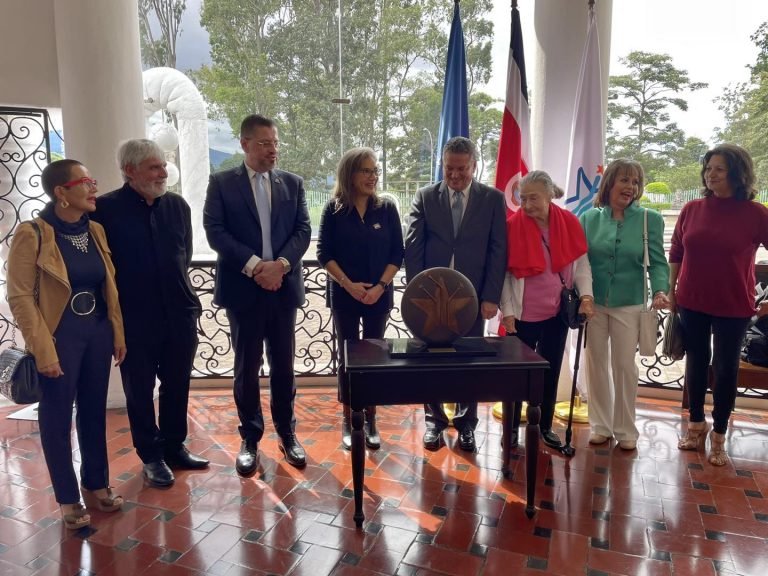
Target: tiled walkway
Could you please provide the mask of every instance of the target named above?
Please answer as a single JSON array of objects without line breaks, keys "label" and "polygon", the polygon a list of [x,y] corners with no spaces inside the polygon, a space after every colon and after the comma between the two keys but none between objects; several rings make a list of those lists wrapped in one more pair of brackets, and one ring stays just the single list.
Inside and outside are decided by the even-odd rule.
[{"label": "tiled walkway", "polygon": [[765,574],[768,561],[768,468],[765,457],[768,438],[768,413],[738,410],[727,440],[733,463],[719,470],[707,464],[703,452],[678,452],[676,445],[684,417],[674,402],[644,401],[637,412],[641,436],[637,452],[624,452],[614,446],[588,447],[586,426],[575,428],[576,455],[570,460],[542,449],[536,498],[538,512],[532,521],[524,517],[524,447],[517,450],[513,479],[504,481],[499,471],[499,424],[482,405],[477,455],[458,450],[455,432],[449,432],[448,446],[434,454],[421,447],[422,413],[419,407],[380,408],[383,448],[366,456],[365,530],[353,529],[350,455],[340,447],[338,426],[340,411],[333,389],[302,390],[297,398],[298,433],[307,450],[309,465],[301,472],[283,462],[273,435],[263,440],[259,473],[251,479],[238,478],[232,463],[239,446],[234,408],[229,391],[195,391],[190,402],[191,450],[204,453],[213,463],[208,471],[178,473],[176,485],[165,491],[143,485],[140,463],[132,448],[125,411],[110,411],[108,425],[112,481],[128,503],[121,514],[93,513],[93,528],[72,534],[63,528],[52,496],[35,423],[4,419],[13,408],[0,408],[0,575],[245,575],[256,574],[327,575],[563,575],[660,575]]}]

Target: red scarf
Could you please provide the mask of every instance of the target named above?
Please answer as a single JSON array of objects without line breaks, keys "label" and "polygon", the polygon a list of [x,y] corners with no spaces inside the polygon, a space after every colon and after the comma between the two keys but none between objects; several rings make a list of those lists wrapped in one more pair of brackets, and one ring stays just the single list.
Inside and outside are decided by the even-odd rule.
[{"label": "red scarf", "polygon": [[[516,278],[524,278],[543,273],[546,268],[541,230],[535,220],[520,209],[507,218],[508,269]],[[587,244],[584,232],[576,216],[552,202],[549,208],[549,242],[552,271],[558,272],[587,252]]]}]

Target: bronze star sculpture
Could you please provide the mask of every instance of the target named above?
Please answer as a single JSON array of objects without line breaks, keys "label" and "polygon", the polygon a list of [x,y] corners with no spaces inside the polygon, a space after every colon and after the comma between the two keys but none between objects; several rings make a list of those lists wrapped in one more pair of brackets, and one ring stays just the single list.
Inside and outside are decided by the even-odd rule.
[{"label": "bronze star sculpture", "polygon": [[447,268],[433,268],[424,271],[415,277],[409,284],[403,297],[402,308],[404,321],[414,336],[429,345],[438,346],[446,346],[469,331],[476,321],[478,310],[478,302],[474,289],[468,279],[457,271]]}]

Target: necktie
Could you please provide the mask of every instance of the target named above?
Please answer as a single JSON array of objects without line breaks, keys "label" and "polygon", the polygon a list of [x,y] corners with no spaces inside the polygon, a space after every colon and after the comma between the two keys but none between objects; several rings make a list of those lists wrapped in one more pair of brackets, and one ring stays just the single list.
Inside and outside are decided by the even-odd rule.
[{"label": "necktie", "polygon": [[454,237],[455,239],[458,235],[461,222],[463,209],[463,193],[460,191],[454,191],[454,196],[451,209],[452,214]]},{"label": "necktie", "polygon": [[269,261],[273,260],[271,240],[271,222],[270,207],[266,192],[262,184],[263,176],[260,172],[254,175],[255,181],[255,198],[261,227],[262,237],[262,250],[261,259]]}]

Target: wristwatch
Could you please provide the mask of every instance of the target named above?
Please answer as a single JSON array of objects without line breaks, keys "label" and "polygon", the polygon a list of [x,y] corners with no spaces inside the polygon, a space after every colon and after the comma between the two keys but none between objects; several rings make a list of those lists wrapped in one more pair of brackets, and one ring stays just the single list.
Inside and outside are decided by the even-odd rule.
[{"label": "wristwatch", "polygon": [[291,268],[290,262],[285,258],[280,256],[277,260],[281,262],[283,266],[283,274],[287,274],[290,272]]},{"label": "wristwatch", "polygon": [[386,290],[387,286],[387,282],[386,284],[385,282],[381,280],[376,284],[382,287],[382,289]]}]

